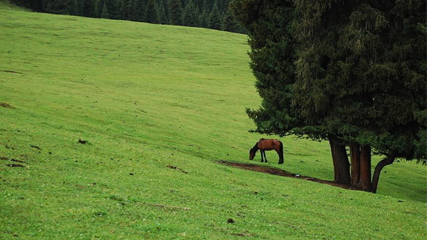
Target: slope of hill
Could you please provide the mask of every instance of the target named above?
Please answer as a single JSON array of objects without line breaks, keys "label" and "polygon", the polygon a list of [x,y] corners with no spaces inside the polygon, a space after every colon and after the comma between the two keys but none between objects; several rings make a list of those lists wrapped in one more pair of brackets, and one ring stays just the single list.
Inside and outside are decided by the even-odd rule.
[{"label": "slope of hill", "polygon": [[[426,168],[409,162],[399,162],[387,168],[380,181],[379,194],[350,191],[316,183],[236,169],[218,164],[218,160],[247,162],[248,150],[261,136],[246,132],[254,126],[244,113],[245,107],[256,107],[260,101],[253,86],[254,79],[248,66],[246,36],[203,29],[153,25],[148,24],[0,10],[0,238],[45,239],[185,239],[239,239],[243,237],[259,239],[331,238],[342,239],[426,239],[426,187]],[[276,165],[277,155],[267,153],[272,166],[303,175],[324,179],[332,179],[332,169],[328,144],[295,139],[288,136],[285,141],[285,165]]]}]

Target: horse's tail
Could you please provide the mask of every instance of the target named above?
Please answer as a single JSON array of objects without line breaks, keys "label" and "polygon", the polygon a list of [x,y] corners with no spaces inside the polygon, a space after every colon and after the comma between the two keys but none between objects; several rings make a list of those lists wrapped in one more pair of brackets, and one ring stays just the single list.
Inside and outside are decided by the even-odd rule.
[{"label": "horse's tail", "polygon": [[284,162],[284,153],[283,144],[280,140],[279,155],[279,164],[283,164]]}]

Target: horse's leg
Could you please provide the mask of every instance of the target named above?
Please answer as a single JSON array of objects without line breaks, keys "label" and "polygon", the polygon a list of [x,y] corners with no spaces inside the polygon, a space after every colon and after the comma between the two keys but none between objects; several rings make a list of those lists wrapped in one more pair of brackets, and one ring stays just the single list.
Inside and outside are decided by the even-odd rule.
[{"label": "horse's leg", "polygon": [[261,160],[261,162],[264,162],[264,150],[260,150]]},{"label": "horse's leg", "polygon": [[264,152],[264,157],[266,164],[267,162],[267,160],[265,150]]},{"label": "horse's leg", "polygon": [[280,142],[279,147],[278,149],[275,149],[279,156],[279,160],[278,164],[283,164],[284,162],[284,149],[283,144],[284,143]]},{"label": "horse's leg", "polygon": [[282,156],[283,153],[276,149],[275,150],[277,153],[279,157],[279,161],[278,164],[283,164],[283,154]]}]

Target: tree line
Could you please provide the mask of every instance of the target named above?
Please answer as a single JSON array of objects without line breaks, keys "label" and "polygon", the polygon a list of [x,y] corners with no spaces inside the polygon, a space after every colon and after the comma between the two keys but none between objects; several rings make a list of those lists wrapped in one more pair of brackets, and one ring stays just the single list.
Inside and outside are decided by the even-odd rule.
[{"label": "tree line", "polygon": [[[376,192],[381,171],[385,166],[393,163],[396,158],[417,159],[425,163],[427,152],[426,148],[427,136],[426,42],[427,28],[425,18],[426,0],[403,1],[397,0],[363,0],[345,1],[341,0],[317,1],[284,0],[280,1],[260,0],[233,0],[231,7],[236,17],[247,30],[249,36],[251,67],[256,78],[256,87],[262,99],[260,109],[247,109],[248,116],[256,123],[255,132],[285,136],[292,134],[315,140],[326,140],[330,143],[335,182],[355,186],[367,191]],[[384,156],[371,174],[371,157],[372,153]],[[350,163],[348,157],[346,147],[350,153]]]},{"label": "tree line", "polygon": [[207,28],[232,32],[245,33],[245,29],[239,25],[232,14],[229,9],[229,5],[232,0],[9,0],[19,5],[27,7],[35,11],[59,14],[73,15],[97,18],[117,19],[151,23],[158,24],[165,24]]}]

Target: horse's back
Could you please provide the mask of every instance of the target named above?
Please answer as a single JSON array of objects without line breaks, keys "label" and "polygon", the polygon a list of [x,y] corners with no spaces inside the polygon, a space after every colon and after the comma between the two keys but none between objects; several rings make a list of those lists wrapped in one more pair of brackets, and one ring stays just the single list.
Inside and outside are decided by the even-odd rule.
[{"label": "horse's back", "polygon": [[282,142],[276,139],[267,139],[261,138],[258,143],[258,147],[263,150],[271,150],[280,148]]}]

